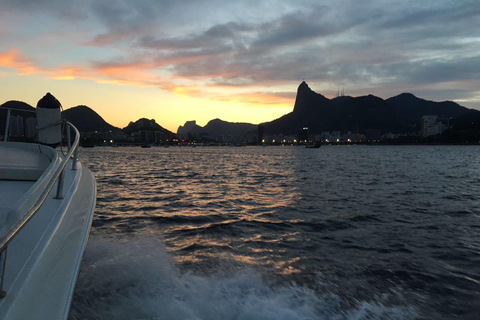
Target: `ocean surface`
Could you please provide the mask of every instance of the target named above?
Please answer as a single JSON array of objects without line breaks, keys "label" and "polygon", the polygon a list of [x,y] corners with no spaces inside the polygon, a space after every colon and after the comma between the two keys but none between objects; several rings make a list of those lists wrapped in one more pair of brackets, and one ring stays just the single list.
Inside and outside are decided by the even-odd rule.
[{"label": "ocean surface", "polygon": [[131,147],[80,149],[80,160],[96,174],[98,188],[98,200],[91,233],[74,296],[69,319],[193,319],[197,320],[300,319],[480,319],[480,148],[475,146],[322,146],[319,150],[296,147],[155,147],[148,149]]}]

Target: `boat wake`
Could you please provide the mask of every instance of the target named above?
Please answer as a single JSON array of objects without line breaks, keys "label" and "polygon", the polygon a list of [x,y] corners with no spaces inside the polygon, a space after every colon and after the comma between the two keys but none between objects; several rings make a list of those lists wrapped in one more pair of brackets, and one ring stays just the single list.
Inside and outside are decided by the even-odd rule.
[{"label": "boat wake", "polygon": [[163,242],[154,237],[142,236],[125,240],[96,233],[91,236],[82,266],[72,304],[69,319],[171,319],[185,319],[206,320],[211,319],[238,320],[257,319],[262,320],[277,319],[411,319],[417,317],[412,308],[385,306],[380,303],[360,302],[353,308],[345,310],[341,305],[340,298],[333,294],[320,294],[306,287],[292,284],[277,286],[269,285],[256,270],[249,269],[234,271],[218,270],[207,275],[192,271],[183,273],[175,266],[174,258],[166,252]]}]

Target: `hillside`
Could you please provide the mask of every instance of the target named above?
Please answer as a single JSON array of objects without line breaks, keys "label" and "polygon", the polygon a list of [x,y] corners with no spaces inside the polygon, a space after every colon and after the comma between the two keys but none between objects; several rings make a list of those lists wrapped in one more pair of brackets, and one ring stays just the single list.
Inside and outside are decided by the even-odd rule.
[{"label": "hillside", "polygon": [[184,140],[190,133],[190,135],[197,136],[201,133],[204,128],[198,125],[197,125],[195,120],[191,121],[186,121],[184,125],[180,125],[177,130],[177,134],[178,136],[183,138]]},{"label": "hillside", "polygon": [[254,125],[249,123],[245,123],[229,122],[218,119],[215,119],[208,122],[204,129],[208,134],[212,136],[227,135],[236,136],[245,134],[250,131],[257,129],[257,125]]},{"label": "hillside", "polygon": [[183,126],[179,126],[177,133],[178,136],[184,138],[182,139],[187,139],[188,135],[197,136],[197,138],[200,134],[212,138],[218,138],[222,136],[227,136],[236,137],[244,135],[249,132],[257,130],[257,125],[246,123],[237,123],[224,121],[220,119],[215,119],[210,121],[203,127],[197,125],[195,121],[187,121]]},{"label": "hillside", "polygon": [[20,101],[10,100],[0,105],[0,108],[12,108],[25,110],[34,111],[35,109],[35,108],[28,104],[24,102]]},{"label": "hillside", "polygon": [[333,131],[365,133],[366,129],[379,129],[383,132],[401,133],[418,131],[421,117],[425,115],[436,115],[443,117],[455,119],[469,113],[478,113],[478,111],[465,108],[451,101],[439,102],[429,101],[418,98],[411,94],[405,93],[385,100],[379,97],[371,95],[356,97],[343,96],[332,99],[327,98],[311,90],[306,82],[302,82],[298,88],[294,108],[292,112],[270,122],[264,123],[266,134],[296,134],[301,127],[308,127],[312,133],[319,133],[323,131]]},{"label": "hillside", "polygon": [[386,101],[388,105],[402,115],[402,119],[406,124],[410,124],[416,121],[425,115],[437,115],[446,118],[455,118],[463,116],[469,112],[470,110],[457,104],[457,103],[449,101],[439,102],[430,101],[419,98],[410,93],[403,93],[399,95],[388,99]]},{"label": "hillside", "polygon": [[116,131],[120,130],[120,129],[111,125],[104,120],[100,115],[90,108],[86,106],[82,105],[65,110],[62,113],[63,118],[69,121],[81,132],[92,132],[96,131],[101,132]]},{"label": "hillside", "polygon": [[134,122],[130,122],[128,126],[122,129],[126,134],[130,134],[134,132],[143,131],[141,130],[148,131],[159,131],[164,133],[172,137],[175,135],[175,134],[156,123],[155,119],[150,119],[142,118]]}]

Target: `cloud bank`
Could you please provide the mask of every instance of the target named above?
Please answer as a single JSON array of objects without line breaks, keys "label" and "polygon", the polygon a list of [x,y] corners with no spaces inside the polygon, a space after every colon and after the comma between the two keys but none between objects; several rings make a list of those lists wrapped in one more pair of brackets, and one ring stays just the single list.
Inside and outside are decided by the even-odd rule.
[{"label": "cloud bank", "polygon": [[[200,0],[170,1],[159,0],[85,1],[70,3],[63,1],[24,1],[4,2],[0,17],[0,40],[3,44],[0,50],[0,67],[9,68],[20,73],[40,73],[56,79],[84,78],[99,82],[141,86],[153,86],[176,93],[225,101],[229,100],[255,104],[276,104],[289,103],[298,84],[304,79],[324,94],[332,94],[342,87],[350,94],[374,93],[384,97],[409,90],[434,100],[459,99],[467,105],[480,108],[480,30],[477,26],[480,15],[480,8],[475,1],[461,1],[447,0],[431,2],[379,0],[360,1],[348,0],[334,1],[236,1],[232,2]],[[51,46],[56,41],[62,43],[57,52],[52,54]]]}]

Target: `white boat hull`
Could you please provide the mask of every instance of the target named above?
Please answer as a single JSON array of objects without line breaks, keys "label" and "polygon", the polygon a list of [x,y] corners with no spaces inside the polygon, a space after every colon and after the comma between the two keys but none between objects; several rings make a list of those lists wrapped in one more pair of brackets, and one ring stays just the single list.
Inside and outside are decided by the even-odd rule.
[{"label": "white boat hull", "polygon": [[[8,247],[3,289],[7,294],[0,302],[0,319],[67,319],[69,309],[84,250],[86,246],[96,200],[96,184],[93,175],[89,169],[79,163],[77,170],[65,169],[64,199],[54,199],[56,186],[37,213],[11,242]],[[69,163],[66,168],[71,168]]]}]

